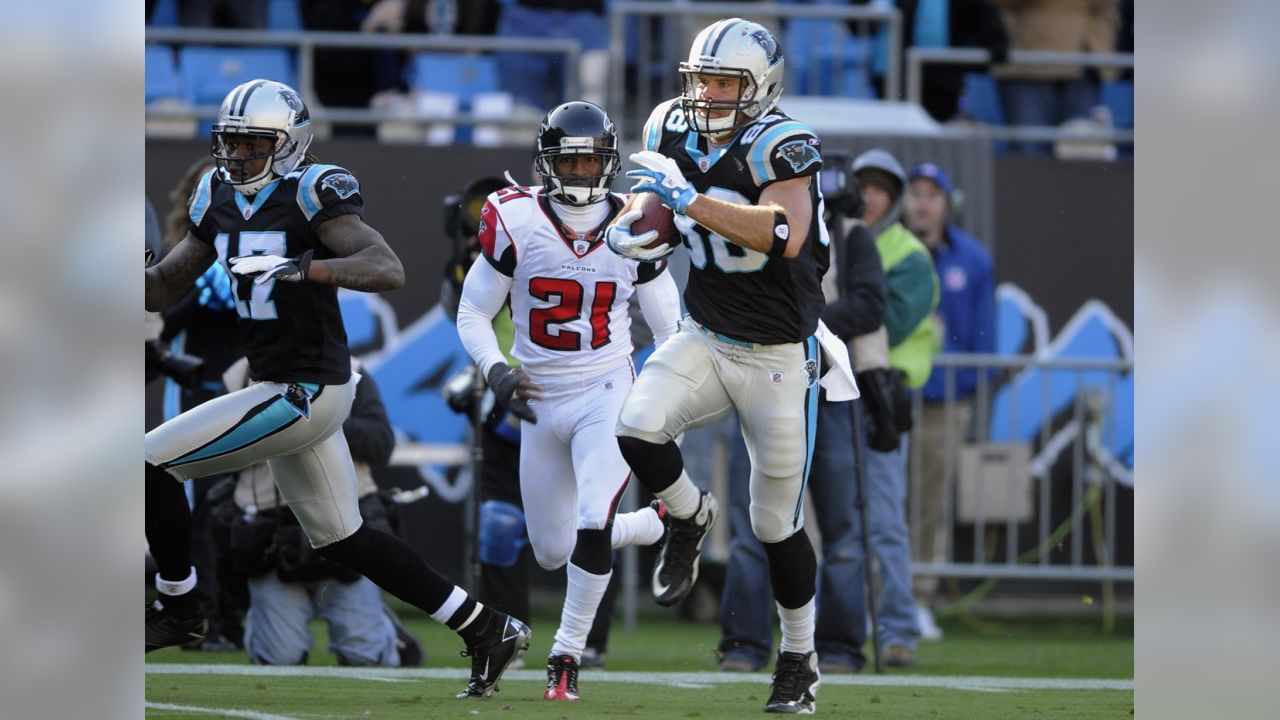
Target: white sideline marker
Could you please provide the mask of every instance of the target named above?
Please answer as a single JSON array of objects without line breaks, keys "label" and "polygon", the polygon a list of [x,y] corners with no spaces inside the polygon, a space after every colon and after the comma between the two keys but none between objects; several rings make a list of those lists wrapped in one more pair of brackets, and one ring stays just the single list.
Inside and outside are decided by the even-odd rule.
[{"label": "white sideline marker", "polygon": [[[968,676],[881,675],[827,675],[822,678],[823,686],[838,685],[875,687],[918,687],[983,692],[1039,690],[1100,690],[1133,691],[1134,680],[1075,678],[1027,678]],[[314,677],[329,677],[386,682],[401,682],[416,679],[444,679],[465,681],[470,673],[464,668],[376,668],[236,665],[224,664],[177,664],[149,663],[145,666],[147,675],[212,675]],[[747,683],[756,684],[770,682],[771,675],[764,673],[741,673],[695,672],[679,673],[590,671],[589,682],[618,682],[696,688],[722,684]],[[508,671],[503,679],[519,681],[545,681],[545,672],[533,669]],[[276,716],[254,715],[264,719]]]},{"label": "white sideline marker", "polygon": [[147,701],[144,705],[146,709],[160,710],[217,716],[222,717],[238,718],[246,720],[295,720],[287,716],[277,715],[248,710],[216,708],[210,708],[163,703],[159,703]]}]

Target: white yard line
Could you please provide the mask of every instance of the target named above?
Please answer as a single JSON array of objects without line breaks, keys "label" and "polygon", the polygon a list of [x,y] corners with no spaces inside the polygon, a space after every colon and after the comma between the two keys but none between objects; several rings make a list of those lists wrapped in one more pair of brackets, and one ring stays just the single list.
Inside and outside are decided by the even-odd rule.
[{"label": "white yard line", "polygon": [[217,708],[207,708],[203,707],[151,702],[147,701],[145,705],[146,709],[172,711],[195,714],[210,715],[221,717],[240,718],[246,720],[294,720],[288,716],[277,715],[248,710]]},{"label": "white yard line", "polygon": [[[861,674],[857,675],[827,675],[822,678],[822,684],[876,687],[916,687],[976,691],[1043,690],[1110,690],[1133,691],[1133,680],[989,677],[973,676],[884,675]],[[462,668],[376,668],[230,665],[226,664],[171,664],[147,663],[145,673],[157,675],[236,675],[266,677],[327,677],[388,682],[416,679],[444,679],[466,681],[469,672]],[[662,673],[658,672],[620,672],[583,670],[584,679],[592,683],[601,682],[645,683],[687,688],[736,683],[769,683],[770,675],[762,673],[729,674],[713,672]],[[541,670],[519,670],[506,673],[504,678],[519,681],[544,681],[546,673]],[[264,718],[276,716],[253,715]]]}]

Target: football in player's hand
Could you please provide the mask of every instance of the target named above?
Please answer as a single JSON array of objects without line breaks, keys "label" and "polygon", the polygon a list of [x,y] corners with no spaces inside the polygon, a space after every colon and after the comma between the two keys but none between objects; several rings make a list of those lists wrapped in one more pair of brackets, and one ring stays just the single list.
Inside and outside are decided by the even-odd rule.
[{"label": "football in player's hand", "polygon": [[639,194],[635,208],[641,211],[641,217],[632,223],[630,229],[632,236],[638,236],[652,230],[658,231],[658,237],[643,247],[651,249],[666,245],[674,247],[682,244],[682,237],[675,225],[673,211],[662,203],[657,196],[652,193],[644,192]]}]

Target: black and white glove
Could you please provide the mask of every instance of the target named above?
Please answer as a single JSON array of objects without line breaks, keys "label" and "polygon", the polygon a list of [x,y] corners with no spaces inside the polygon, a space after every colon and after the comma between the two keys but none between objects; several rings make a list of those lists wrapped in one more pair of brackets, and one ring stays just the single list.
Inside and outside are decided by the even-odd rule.
[{"label": "black and white glove", "polygon": [[523,421],[533,423],[537,422],[536,414],[529,404],[528,399],[516,396],[517,390],[524,374],[504,363],[496,363],[489,371],[486,379],[490,389],[494,394],[496,401],[506,407],[515,415]]},{"label": "black and white glove", "polygon": [[292,282],[298,282],[306,279],[314,251],[308,250],[296,258],[286,258],[274,255],[251,255],[234,257],[229,260],[232,272],[239,275],[256,275],[254,282],[258,284],[264,284],[273,280]]}]

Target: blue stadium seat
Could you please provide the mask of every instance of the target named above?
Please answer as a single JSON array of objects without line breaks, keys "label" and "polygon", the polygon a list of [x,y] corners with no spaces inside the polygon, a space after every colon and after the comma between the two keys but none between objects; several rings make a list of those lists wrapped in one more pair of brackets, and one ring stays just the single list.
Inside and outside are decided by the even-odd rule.
[{"label": "blue stadium seat", "polygon": [[869,82],[867,48],[865,43],[850,35],[842,22],[834,20],[794,18],[787,21],[781,41],[787,56],[787,91],[795,94],[831,96],[854,98],[872,98],[876,96]]},{"label": "blue stadium seat", "polygon": [[267,28],[272,30],[293,31],[303,29],[299,8],[299,0],[268,0],[267,7]]},{"label": "blue stadium seat", "polygon": [[474,94],[500,91],[496,59],[491,56],[472,56],[456,54],[423,52],[415,56],[410,67],[411,83],[414,88],[426,91],[456,95],[464,109],[468,108]]},{"label": "blue stadium seat", "polygon": [[255,78],[266,78],[297,87],[291,52],[283,48],[233,48],[194,46],[185,46],[179,53],[179,67],[188,103],[194,105],[219,105],[229,91],[239,84]]},{"label": "blue stadium seat", "polygon": [[[987,72],[973,72],[965,74],[963,94],[959,102],[961,114],[975,121],[994,126],[1004,126],[1006,123],[996,80]],[[994,145],[995,152],[1003,154],[1009,150],[1007,141],[999,140]]]},{"label": "blue stadium seat", "polygon": [[1111,111],[1114,128],[1130,129],[1134,127],[1134,102],[1133,95],[1134,89],[1132,81],[1113,81],[1102,83],[1100,97],[1101,103]]},{"label": "blue stadium seat", "polygon": [[153,101],[164,98],[183,98],[182,86],[174,59],[172,47],[165,45],[146,45],[145,50],[145,102],[149,104]]},{"label": "blue stadium seat", "polygon": [[153,27],[177,27],[179,24],[179,16],[177,0],[158,0],[153,8],[149,25]]}]

